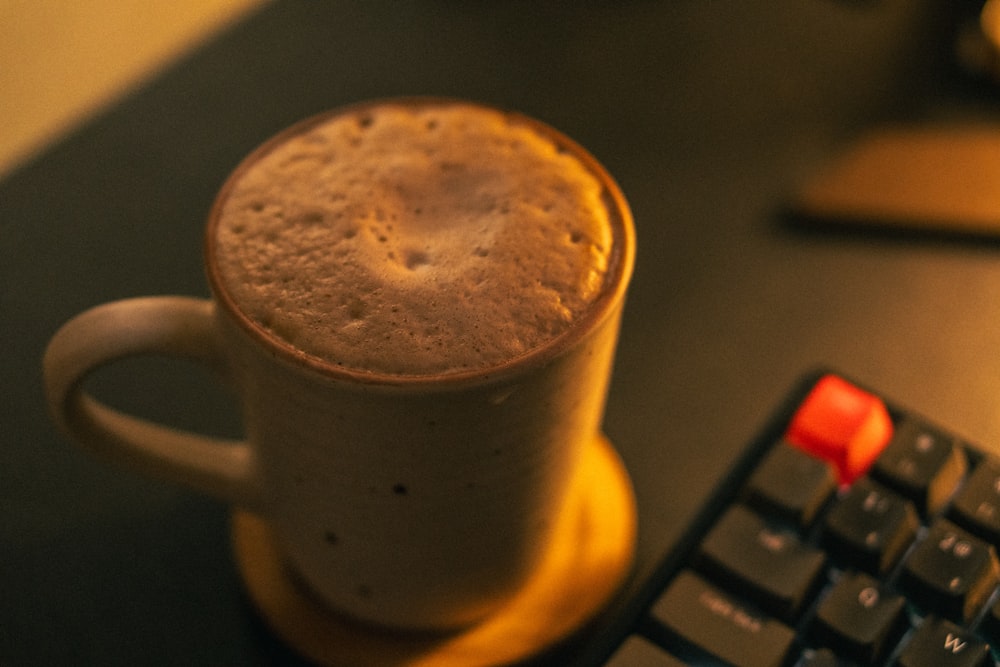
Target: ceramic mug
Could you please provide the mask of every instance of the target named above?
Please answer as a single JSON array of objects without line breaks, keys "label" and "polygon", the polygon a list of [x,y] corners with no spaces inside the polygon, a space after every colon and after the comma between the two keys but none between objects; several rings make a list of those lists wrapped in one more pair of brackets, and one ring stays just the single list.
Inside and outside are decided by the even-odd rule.
[{"label": "ceramic mug", "polygon": [[[283,559],[299,581],[328,608],[363,621],[397,628],[442,630],[468,626],[495,611],[523,585],[543,555],[574,470],[584,450],[599,436],[623,303],[634,257],[633,224],[625,201],[611,177],[584,149],[543,123],[504,112],[505,121],[557,147],[555,154],[572,157],[599,185],[599,205],[605,207],[611,242],[603,281],[589,306],[563,332],[518,356],[465,372],[405,373],[369,372],[332,363],[300,348],[254,318],[221,273],[218,231],[225,207],[243,178],[278,148],[333,119],[396,105],[403,109],[458,108],[474,113],[501,113],[461,102],[408,100],[376,103],[331,112],[296,125],[252,153],[234,172],[221,191],[210,214],[206,234],[206,267],[212,299],[167,296],[131,299],[98,306],[69,321],[54,336],[43,360],[47,392],[54,419],[73,439],[98,454],[151,475],[183,483],[261,516],[275,532]],[[81,382],[98,367],[132,355],[163,355],[191,360],[217,371],[238,394],[244,415],[245,441],[220,440],[139,419],[104,405],[82,390]]]}]

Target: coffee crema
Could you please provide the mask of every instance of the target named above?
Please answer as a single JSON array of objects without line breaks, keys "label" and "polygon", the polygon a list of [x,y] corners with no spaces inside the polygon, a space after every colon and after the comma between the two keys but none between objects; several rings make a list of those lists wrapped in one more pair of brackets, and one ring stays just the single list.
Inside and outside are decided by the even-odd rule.
[{"label": "coffee crema", "polygon": [[308,122],[270,142],[240,166],[216,204],[209,246],[216,284],[249,321],[303,354],[356,372],[400,376],[422,376],[479,371],[514,360],[566,332],[604,292],[614,253],[615,235],[602,181],[586,163],[539,126],[515,115],[455,101],[383,104],[354,108]]}]

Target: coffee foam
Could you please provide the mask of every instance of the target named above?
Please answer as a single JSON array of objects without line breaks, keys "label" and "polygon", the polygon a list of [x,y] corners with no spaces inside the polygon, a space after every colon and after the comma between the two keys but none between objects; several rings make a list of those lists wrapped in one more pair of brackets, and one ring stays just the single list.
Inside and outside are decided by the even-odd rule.
[{"label": "coffee foam", "polygon": [[233,181],[218,210],[215,251],[220,283],[252,321],[309,355],[357,371],[394,375],[426,375],[480,370],[516,358],[561,334],[591,305],[604,287],[613,242],[608,210],[602,198],[602,184],[582,162],[532,126],[490,109],[446,102],[439,105],[383,105],[332,117],[293,136],[262,155]]}]

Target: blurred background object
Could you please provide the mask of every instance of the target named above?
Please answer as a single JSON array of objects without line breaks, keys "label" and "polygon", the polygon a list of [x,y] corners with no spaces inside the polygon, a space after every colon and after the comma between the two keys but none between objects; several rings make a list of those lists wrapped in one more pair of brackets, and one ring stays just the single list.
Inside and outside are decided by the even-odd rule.
[{"label": "blurred background object", "polygon": [[987,0],[977,12],[971,12],[959,25],[956,41],[956,54],[959,61],[970,73],[1000,83],[1000,0]]},{"label": "blurred background object", "polygon": [[263,4],[267,0],[89,0],[85,2],[66,2],[59,0],[1,0],[0,5],[0,165],[0,178],[18,163],[48,145],[73,128],[232,23]]}]

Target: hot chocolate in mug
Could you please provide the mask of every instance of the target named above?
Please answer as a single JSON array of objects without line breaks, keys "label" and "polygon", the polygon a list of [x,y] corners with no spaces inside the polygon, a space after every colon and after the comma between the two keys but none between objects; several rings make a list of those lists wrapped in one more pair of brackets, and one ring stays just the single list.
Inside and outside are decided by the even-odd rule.
[{"label": "hot chocolate in mug", "polygon": [[[274,532],[282,560],[309,594],[332,610],[363,621],[396,628],[445,630],[466,627],[494,613],[524,585],[545,554],[576,468],[600,431],[623,303],[633,264],[634,236],[630,212],[615,182],[583,148],[548,126],[518,114],[456,100],[404,99],[356,105],[311,118],[281,133],[247,157],[227,180],[210,213],[205,236],[205,264],[213,298],[149,297],[103,304],[72,319],[54,336],[43,360],[48,398],[57,423],[81,445],[131,468],[189,485],[263,517]],[[101,366],[130,355],[163,355],[193,360],[219,372],[236,391],[243,411],[245,441],[218,440],[142,420],[100,403],[81,389],[82,380]]]}]

